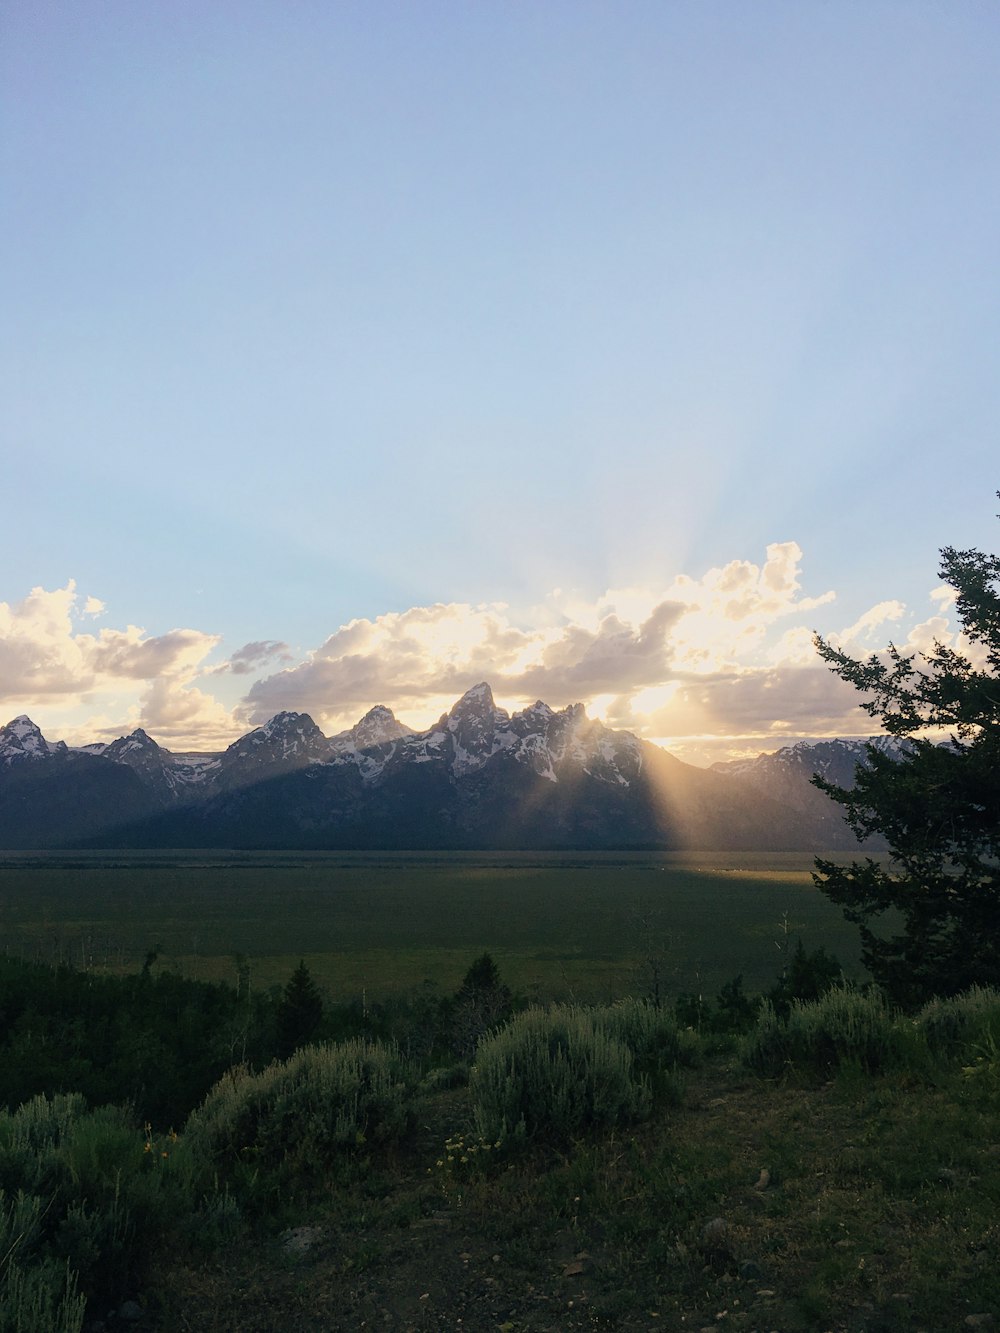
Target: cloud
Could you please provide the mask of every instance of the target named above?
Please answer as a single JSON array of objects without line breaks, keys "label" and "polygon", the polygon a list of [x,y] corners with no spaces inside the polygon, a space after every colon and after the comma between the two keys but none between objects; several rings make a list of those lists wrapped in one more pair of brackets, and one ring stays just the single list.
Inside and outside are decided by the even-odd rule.
[{"label": "cloud", "polygon": [[[700,580],[680,575],[662,586],[613,588],[594,600],[558,590],[531,627],[517,623],[506,605],[440,604],[353,622],[339,629],[305,660],[254,682],[243,701],[242,715],[248,723],[261,723],[280,709],[308,712],[327,731],[347,726],[376,701],[388,703],[414,725],[427,725],[475,681],[489,680],[498,699],[515,708],[540,697],[555,707],[582,700],[610,721],[650,736],[722,729],[733,719],[765,703],[773,709],[772,682],[809,664],[815,683],[830,675],[818,666],[809,628],[802,624],[789,628],[775,644],[769,641],[780,622],[831,603],[834,593],[803,597],[799,573],[801,548],[790,542],[769,545],[763,565],[738,560],[709,570]],[[845,711],[823,704],[822,715]]]},{"label": "cloud", "polygon": [[[52,734],[76,741],[112,737],[139,725],[173,748],[220,749],[242,731],[284,710],[308,712],[328,735],[351,725],[376,703],[386,703],[411,726],[428,726],[475,682],[489,680],[500,703],[514,709],[541,698],[556,708],[579,701],[610,724],[665,742],[685,757],[703,763],[728,751],[771,749],[799,738],[866,734],[873,727],[854,690],[821,664],[811,639],[821,611],[825,638],[859,656],[883,648],[891,625],[908,650],[927,651],[935,641],[965,646],[949,627],[950,589],[931,591],[928,618],[917,624],[899,601],[880,601],[844,627],[829,623],[836,598],[832,590],[809,596],[801,586],[801,549],[795,542],[769,544],[763,562],[736,560],[708,569],[699,579],[684,574],[608,590],[597,597],[562,589],[521,616],[504,603],[437,603],[352,621],[335,629],[312,651],[295,661],[286,642],[269,637],[245,643],[218,665],[208,664],[220,636],[186,627],[151,636],[138,626],[85,628],[82,621],[107,611],[98,598],[78,596],[73,582],[51,592],[37,587],[19,604],[0,603],[0,699],[19,710],[63,720]],[[239,683],[246,692],[233,710],[216,697]]]},{"label": "cloud", "polygon": [[164,738],[232,739],[235,723],[230,711],[191,685],[206,658],[219,642],[219,636],[184,627],[149,637],[140,627],[103,628],[97,634],[80,632],[75,620],[104,612],[105,604],[95,597],[80,598],[71,579],[63,589],[47,590],[36,586],[19,604],[0,603],[0,699],[12,712],[39,712],[50,718],[59,707],[65,715],[84,708],[100,710],[90,718],[91,731],[86,740],[118,735],[139,725]]},{"label": "cloud", "polygon": [[287,644],[276,640],[261,640],[247,643],[233,653],[227,661],[211,669],[208,674],[221,674],[246,675],[258,670],[268,662],[276,660],[288,663],[293,660]]},{"label": "cloud", "polygon": [[849,627],[829,636],[832,646],[846,650],[855,650],[865,642],[870,642],[875,632],[889,621],[899,621],[905,613],[906,607],[898,601],[882,601],[867,611]]}]

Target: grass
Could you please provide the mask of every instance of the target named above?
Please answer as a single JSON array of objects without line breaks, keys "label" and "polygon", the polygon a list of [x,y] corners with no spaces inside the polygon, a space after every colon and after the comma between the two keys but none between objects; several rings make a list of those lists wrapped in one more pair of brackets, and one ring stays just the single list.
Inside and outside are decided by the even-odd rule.
[{"label": "grass", "polygon": [[379,998],[429,982],[444,991],[456,988],[472,958],[488,949],[515,990],[538,998],[601,1001],[644,989],[654,967],[666,990],[713,993],[740,971],[748,991],[772,985],[787,931],[802,936],[808,948],[827,947],[852,974],[858,971],[857,933],[811,884],[811,857],[792,854],[385,854],[116,853],[6,854],[0,859],[0,925],[10,953],[108,970],[135,971],[149,951],[159,946],[161,962],[199,979],[235,979],[237,953],[252,960],[253,985],[283,984],[302,956],[331,999]]},{"label": "grass", "polygon": [[684,1104],[628,1129],[584,1137],[561,1151],[548,1146],[478,1170],[442,1167],[444,1143],[471,1126],[468,1091],[441,1092],[425,1105],[418,1134],[408,1146],[279,1224],[315,1226],[318,1244],[304,1255],[288,1256],[276,1231],[266,1229],[213,1260],[193,1262],[174,1255],[158,1288],[164,1329],[243,1330],[382,1327],[538,1333],[565,1329],[780,1329],[784,1333],[895,1333],[962,1329],[967,1314],[1000,1313],[1000,1278],[995,1263],[1000,1197],[1000,1154],[994,1098],[954,1066],[927,1080],[842,1075],[820,1086],[758,1080],[723,1053],[688,1074]]}]

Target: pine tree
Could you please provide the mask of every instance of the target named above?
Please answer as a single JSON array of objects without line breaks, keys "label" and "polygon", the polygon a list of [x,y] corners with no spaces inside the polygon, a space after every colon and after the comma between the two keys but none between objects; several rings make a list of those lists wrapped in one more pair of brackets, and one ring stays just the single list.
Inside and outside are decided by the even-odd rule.
[{"label": "pine tree", "polygon": [[286,1059],[300,1046],[306,1043],[317,1030],[323,1015],[323,998],[302,959],[285,987],[277,1012],[277,1042],[279,1058]]},{"label": "pine tree", "polygon": [[[868,746],[868,765],[859,767],[854,788],[848,791],[817,777],[813,782],[839,803],[858,838],[881,833],[891,850],[888,867],[870,857],[844,866],[817,857],[815,883],[860,927],[865,964],[892,999],[913,1008],[932,995],[952,995],[974,984],[1000,985],[1000,556],[946,547],[941,552],[940,576],[956,590],[956,611],[966,640],[961,650],[938,642],[930,653],[904,653],[891,643],[886,652],[859,662],[817,636],[817,649],[833,671],[866,695],[862,705],[890,735],[906,739],[897,757]],[[944,729],[946,740],[924,734],[929,728]]]},{"label": "pine tree", "polygon": [[482,1036],[508,1017],[512,1011],[513,999],[511,990],[502,980],[497,966],[490,953],[483,953],[470,967],[455,997],[453,1013],[453,1032],[452,1043],[455,1053],[465,1058],[470,1057]]}]

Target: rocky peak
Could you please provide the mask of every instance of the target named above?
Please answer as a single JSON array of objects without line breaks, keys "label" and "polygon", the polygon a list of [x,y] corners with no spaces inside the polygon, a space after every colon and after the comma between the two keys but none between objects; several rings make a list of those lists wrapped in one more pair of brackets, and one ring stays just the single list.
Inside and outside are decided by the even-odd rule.
[{"label": "rocky peak", "polygon": [[360,750],[367,749],[391,742],[411,733],[410,729],[396,719],[391,709],[383,705],[376,705],[353,727],[349,733],[356,747]]},{"label": "rocky peak", "polygon": [[441,721],[440,728],[451,735],[454,747],[453,772],[458,775],[480,767],[499,745],[498,728],[509,722],[509,713],[496,707],[491,688],[485,681],[466,692]]},{"label": "rocky peak", "polygon": [[281,711],[273,716],[250,736],[260,735],[263,739],[271,739],[275,737],[294,737],[311,738],[322,735],[319,728],[309,714],[289,711]]},{"label": "rocky peak", "polygon": [[133,756],[144,753],[150,755],[161,752],[161,747],[141,728],[136,728],[128,736],[119,738],[108,745],[103,752],[104,756],[115,760],[128,762],[127,756]]},{"label": "rocky peak", "polygon": [[20,715],[0,729],[0,762],[8,765],[14,763],[49,758],[52,754],[65,752],[67,748],[64,742],[50,743],[46,741],[39,727],[26,715]]},{"label": "rocky peak", "polygon": [[486,682],[481,682],[466,691],[453,706],[448,716],[452,718],[471,715],[493,715],[497,710],[490,685]]},{"label": "rocky peak", "polygon": [[329,757],[330,743],[310,716],[304,713],[282,711],[270,718],[266,723],[240,738],[229,746],[222,757],[222,768],[230,772],[249,772],[273,766],[304,765],[325,760]]}]

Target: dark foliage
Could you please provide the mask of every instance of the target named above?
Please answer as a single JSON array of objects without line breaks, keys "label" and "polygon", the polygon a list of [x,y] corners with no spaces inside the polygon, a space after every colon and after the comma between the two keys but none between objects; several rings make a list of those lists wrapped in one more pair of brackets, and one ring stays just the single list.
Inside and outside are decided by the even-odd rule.
[{"label": "dark foliage", "polygon": [[115,977],[7,959],[0,960],[0,1103],[13,1107],[40,1093],[81,1092],[89,1103],[131,1102],[142,1117],[164,1126],[178,1125],[228,1067],[243,1060],[258,1063],[273,1057],[273,1003],[266,995],[239,995],[229,986],[194,981],[168,972],[152,975],[147,967],[137,975]]},{"label": "dark foliage", "polygon": [[277,1011],[277,1053],[279,1059],[287,1059],[297,1048],[310,1040],[317,1032],[323,1017],[323,1002],[322,997],[304,961],[300,961],[285,989]]},{"label": "dark foliage", "polygon": [[455,998],[452,1010],[452,1041],[454,1053],[464,1058],[470,1058],[479,1041],[485,1034],[510,1017],[513,1007],[513,996],[511,990],[502,980],[497,965],[489,953],[483,953],[470,967]]},{"label": "dark foliage", "polygon": [[[888,868],[871,858],[844,866],[818,858],[816,883],[860,927],[865,965],[895,1001],[912,1008],[931,996],[955,994],[972,986],[1000,983],[1000,567],[1000,556],[943,548],[940,576],[957,591],[956,609],[967,645],[961,649],[938,642],[929,654],[905,654],[891,643],[886,652],[859,662],[817,637],[817,650],[834,671],[865,695],[862,705],[889,734],[909,739],[898,758],[869,748],[869,766],[859,769],[852,791],[814,779],[843,809],[858,838],[881,832],[889,846],[892,858]],[[901,934],[879,933],[894,916],[902,917]],[[930,727],[947,731],[945,744],[923,734]]]},{"label": "dark foliage", "polygon": [[787,1013],[793,1000],[811,1002],[818,999],[844,979],[840,962],[822,946],[809,954],[799,938],[793,951],[775,986],[767,994],[767,998],[772,1003],[779,1014]]}]

